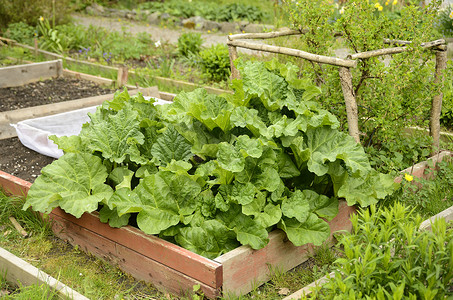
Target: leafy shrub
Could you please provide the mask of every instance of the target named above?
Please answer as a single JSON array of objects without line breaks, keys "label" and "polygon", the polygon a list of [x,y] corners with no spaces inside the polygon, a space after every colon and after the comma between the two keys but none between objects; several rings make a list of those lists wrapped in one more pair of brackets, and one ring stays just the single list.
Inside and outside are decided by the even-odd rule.
[{"label": "leafy shrub", "polygon": [[[21,0],[0,0],[0,29],[5,28],[10,23],[23,22],[32,26],[37,25],[38,19],[42,16],[46,18],[52,18],[53,14],[52,9],[52,0],[31,0],[27,1]],[[70,12],[70,0],[59,0],[55,2],[55,18],[56,24],[61,24],[68,21]]]},{"label": "leafy shrub", "polygon": [[[385,39],[407,40],[414,41],[409,47],[411,51],[394,55],[387,63],[381,58],[359,59],[357,67],[351,69],[353,80],[353,89],[359,109],[359,129],[363,134],[362,139],[366,144],[372,136],[374,140],[394,140],[404,127],[413,126],[426,127],[428,123],[431,99],[439,91],[439,86],[433,84],[434,62],[432,53],[419,46],[422,42],[432,41],[439,37],[434,22],[437,17],[437,9],[440,2],[435,0],[423,7],[412,1],[407,1],[399,10],[399,17],[393,17],[385,12],[384,4],[366,0],[354,0],[346,1],[342,8],[342,12],[335,21],[335,2],[324,0],[319,1],[303,0],[294,1],[284,0],[284,7],[288,17],[294,28],[310,28],[306,34],[301,35],[298,49],[321,55],[333,55],[334,46],[339,44],[355,53],[375,50],[392,47],[384,43]],[[326,109],[329,109],[340,118],[343,128],[347,128],[346,111],[337,67],[313,64],[305,64],[302,72],[315,79],[325,92],[326,96],[319,99]],[[341,42],[336,40],[335,34],[342,34]]]},{"label": "leafy shrub", "polygon": [[419,215],[415,215],[399,203],[391,207],[378,210],[373,206],[352,217],[353,233],[347,234],[341,239],[340,244],[344,249],[344,257],[337,260],[335,264],[337,270],[334,277],[330,279],[316,295],[317,299],[445,299],[452,296],[451,284],[453,279],[453,261],[451,255],[453,251],[453,229],[447,227],[444,219],[438,220],[432,225],[432,231],[419,231],[419,226],[422,220]]},{"label": "leafy shrub", "polygon": [[23,22],[19,22],[17,23],[13,23],[9,24],[7,29],[5,33],[5,37],[15,40],[20,43],[30,44],[33,40],[34,35],[35,36],[36,32],[36,28],[27,24]]},{"label": "leafy shrub", "polygon": [[227,46],[221,44],[217,44],[200,52],[201,61],[201,65],[204,73],[208,79],[212,80],[217,81],[227,80],[230,73],[230,69],[229,52]]},{"label": "leafy shrub", "polygon": [[278,227],[285,231],[290,241],[297,245],[309,243],[320,245],[331,235],[325,219],[330,220],[338,213],[338,198],[343,198],[351,205],[368,206],[394,191],[393,177],[378,173],[370,166],[363,148],[348,135],[338,131],[338,119],[311,100],[321,92],[308,79],[297,79],[298,70],[292,64],[282,65],[275,61],[267,63],[247,62],[238,64],[242,79],[233,81],[234,94],[212,95],[201,88],[189,93],[180,93],[172,104],[154,107],[153,100],[146,100],[140,95],[132,98],[125,92],[116,94],[113,100],[105,102],[95,113],[90,115],[91,122],[85,125],[78,136],[52,138],[66,154],[45,168],[30,189],[24,209],[30,206],[36,211],[47,212],[58,206],[77,217],[100,208],[100,220],[116,227],[124,226],[132,215],[139,228],[149,234],[155,234],[177,243],[190,250],[212,258],[243,244],[259,249],[268,243],[268,231]]},{"label": "leafy shrub", "polygon": [[186,57],[190,55],[191,54],[198,54],[200,51],[203,40],[200,33],[183,33],[178,39],[178,50],[179,54]]}]

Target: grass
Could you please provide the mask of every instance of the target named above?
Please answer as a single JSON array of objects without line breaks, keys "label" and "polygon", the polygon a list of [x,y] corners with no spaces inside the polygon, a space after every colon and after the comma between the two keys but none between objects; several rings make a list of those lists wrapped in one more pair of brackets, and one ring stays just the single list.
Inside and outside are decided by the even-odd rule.
[{"label": "grass", "polygon": [[[48,225],[31,210],[24,211],[21,209],[23,202],[21,198],[8,197],[0,192],[0,221],[2,232],[0,236],[0,246],[27,261],[51,276],[57,278],[65,284],[91,299],[168,299],[167,296],[148,284],[135,280],[115,267],[92,256],[87,255],[78,249],[54,237]],[[9,221],[9,216],[14,216],[18,221],[31,236],[25,239],[17,232]]]}]

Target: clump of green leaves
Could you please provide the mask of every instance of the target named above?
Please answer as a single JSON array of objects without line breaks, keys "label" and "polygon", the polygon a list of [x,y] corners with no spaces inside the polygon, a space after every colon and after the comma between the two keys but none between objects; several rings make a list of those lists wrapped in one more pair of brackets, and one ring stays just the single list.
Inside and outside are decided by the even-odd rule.
[{"label": "clump of green leaves", "polygon": [[227,46],[221,44],[217,44],[200,52],[201,64],[203,72],[209,80],[218,81],[226,80],[230,74],[230,65],[229,54]]},{"label": "clump of green leaves", "polygon": [[33,37],[37,35],[37,31],[35,27],[29,25],[23,22],[20,22],[16,23],[10,23],[5,33],[5,37],[15,40],[20,43],[31,43],[33,39]]},{"label": "clump of green leaves", "polygon": [[368,153],[370,160],[370,164],[376,169],[381,172],[398,172],[408,167],[426,159],[429,155],[431,151],[432,139],[433,138],[423,133],[415,133],[411,135],[407,133],[401,133],[397,135],[395,140],[389,141],[384,141],[379,144],[377,143],[366,148],[366,152]]},{"label": "clump of green leaves", "polygon": [[321,93],[308,79],[298,79],[296,67],[290,64],[282,65],[277,62],[255,63],[249,61],[237,63],[242,79],[233,81],[234,94],[210,95],[203,89],[179,94],[172,104],[155,107],[152,100],[146,100],[141,96],[131,97],[125,92],[116,94],[113,100],[104,102],[78,136],[52,138],[66,154],[45,168],[30,189],[25,206],[47,213],[58,206],[77,217],[99,208],[100,220],[116,227],[127,225],[131,216],[145,233],[158,235],[206,257],[213,258],[242,244],[258,250],[268,243],[268,232],[277,227],[286,232],[288,239],[296,245],[311,243],[319,246],[331,235],[327,221],[335,217],[338,211],[338,199],[343,198],[351,205],[367,206],[392,193],[395,187],[393,177],[379,173],[372,168],[362,147],[346,134],[339,131],[337,119],[312,100]]},{"label": "clump of green leaves", "polygon": [[178,39],[178,53],[181,55],[186,57],[192,54],[197,54],[200,52],[202,43],[203,43],[203,40],[200,33],[194,33],[188,32],[190,33],[183,33]]},{"label": "clump of green leaves", "polygon": [[451,288],[453,277],[453,260],[451,256],[453,249],[453,230],[447,227],[444,219],[435,221],[432,227],[432,232],[419,230],[422,219],[397,202],[391,207],[378,210],[374,205],[352,217],[353,233],[342,237],[340,244],[344,249],[344,257],[338,259],[335,264],[337,270],[328,283],[324,285],[322,289],[316,293],[316,297],[324,299],[443,299],[453,295]]}]

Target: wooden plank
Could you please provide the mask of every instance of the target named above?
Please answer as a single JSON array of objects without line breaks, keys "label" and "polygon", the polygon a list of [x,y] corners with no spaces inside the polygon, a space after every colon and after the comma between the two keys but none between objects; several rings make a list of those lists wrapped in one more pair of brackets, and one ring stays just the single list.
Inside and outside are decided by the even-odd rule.
[{"label": "wooden plank", "polygon": [[112,86],[116,85],[114,80],[101,77],[83,73],[78,72],[66,69],[64,69],[63,72],[63,76],[68,77],[84,80],[88,80],[96,83],[102,85],[108,86]]},{"label": "wooden plank", "polygon": [[[269,267],[282,271],[287,271],[295,267],[308,259],[315,249],[311,244],[298,247],[294,246],[287,238],[285,233],[280,230],[275,230],[269,234],[269,244],[264,248],[258,250],[254,250],[247,246],[242,246],[231,251],[215,259],[223,265],[223,293],[225,297],[238,296],[248,293],[256,287],[269,280],[272,275]],[[355,212],[355,208],[347,206],[346,201],[340,201],[339,208],[339,214],[329,223],[332,233],[340,230],[352,230],[352,225],[349,220],[350,215]],[[332,241],[332,234],[330,239]]]},{"label": "wooden plank", "polygon": [[99,222],[98,213],[84,213],[80,219],[66,213],[59,208],[53,210],[51,216],[56,215],[82,227],[94,232],[119,244],[130,248],[139,253],[191,277],[216,289],[220,288],[222,284],[222,267],[220,263],[214,261],[201,256],[183,248],[152,235],[146,235],[141,231],[131,226],[127,226],[120,228],[111,228],[108,224]]},{"label": "wooden plank", "polygon": [[53,61],[43,62],[23,65],[19,65],[0,68],[0,88],[20,86],[28,83],[51,78],[58,77],[59,72],[61,72],[61,60],[55,60]]},{"label": "wooden plank", "polygon": [[153,283],[157,287],[179,295],[183,295],[188,291],[192,290],[193,286],[199,284],[203,291],[208,297],[213,298],[218,297],[221,289],[216,289],[184,274],[179,271],[158,262],[130,248],[141,241],[134,241],[127,246],[122,245],[105,237],[104,235],[89,230],[78,224],[72,222],[64,217],[51,213],[49,216],[52,221],[52,228],[56,236],[67,241],[73,245],[76,245],[85,252],[90,253],[112,264],[116,264],[124,271],[130,274],[137,279]]},{"label": "wooden plank", "polygon": [[121,245],[117,245],[117,253],[120,258],[119,265],[121,269],[138,279],[153,283],[153,285],[161,290],[183,296],[188,296],[193,289],[193,285],[200,285],[200,287],[205,296],[211,299],[217,299],[221,293],[220,288],[214,288],[180,272],[179,269],[172,269],[141,254]]},{"label": "wooden plank", "polygon": [[22,197],[26,197],[26,196],[31,185],[31,183],[15,176],[9,174],[0,170],[0,189],[8,195],[10,195]]},{"label": "wooden plank", "polygon": [[312,293],[312,289],[323,285],[328,282],[329,278],[328,277],[334,278],[333,277],[335,276],[335,272],[332,272],[327,275],[315,281],[301,289],[288,296],[281,300],[295,300],[304,299],[306,299],[301,297],[309,295]]},{"label": "wooden plank", "polygon": [[90,299],[73,290],[59,281],[38,269],[32,265],[25,261],[2,248],[0,248],[0,270],[1,274],[6,274],[6,280],[14,284],[20,283],[25,286],[36,284],[43,284],[47,285],[65,299],[68,297],[74,300],[88,300]]}]

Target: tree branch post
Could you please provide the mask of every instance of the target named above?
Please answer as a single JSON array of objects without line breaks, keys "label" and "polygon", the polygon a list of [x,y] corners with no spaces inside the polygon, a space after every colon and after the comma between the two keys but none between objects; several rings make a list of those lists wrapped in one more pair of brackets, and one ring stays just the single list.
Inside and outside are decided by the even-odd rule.
[{"label": "tree branch post", "polygon": [[239,79],[240,77],[239,71],[237,69],[234,64],[234,59],[235,61],[238,57],[237,51],[237,47],[230,45],[228,45],[229,51],[230,64],[231,72],[231,79]]},{"label": "tree branch post", "polygon": [[360,143],[360,140],[358,124],[358,111],[357,104],[354,92],[352,80],[352,75],[350,69],[346,67],[339,67],[339,72],[340,80],[345,102],[346,108],[348,125],[349,133],[354,139],[358,143]]},{"label": "tree branch post", "polygon": [[[430,134],[433,138],[433,147],[436,153],[439,149],[440,131],[440,117],[441,113],[442,105],[443,94],[441,89],[439,89],[439,93],[433,97],[432,102],[430,118]],[[444,80],[443,72],[446,67],[447,59],[447,51],[435,51],[436,61],[436,68],[434,82],[435,85],[440,84],[441,86]]]}]

